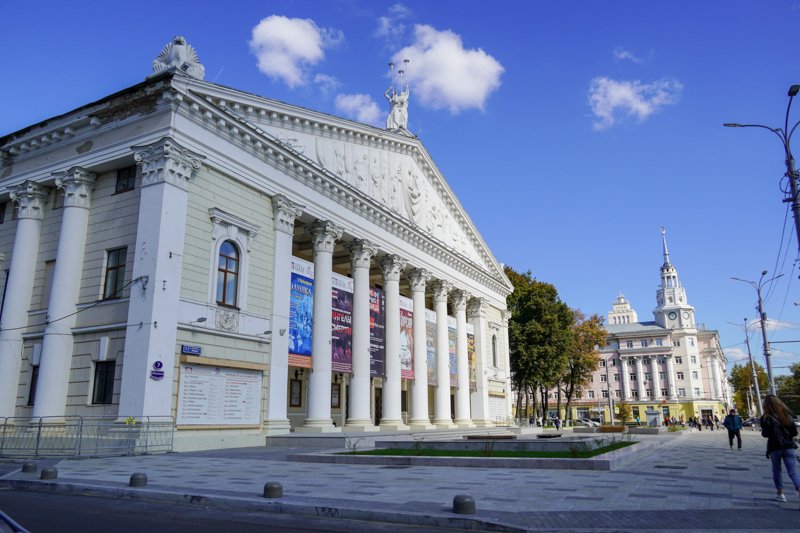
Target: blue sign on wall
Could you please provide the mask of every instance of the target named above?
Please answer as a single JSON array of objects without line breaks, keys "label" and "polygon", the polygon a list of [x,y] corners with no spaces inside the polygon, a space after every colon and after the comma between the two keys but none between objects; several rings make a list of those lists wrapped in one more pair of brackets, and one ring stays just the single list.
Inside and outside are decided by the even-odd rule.
[{"label": "blue sign on wall", "polygon": [[181,345],[181,353],[183,354],[200,355],[202,350],[200,346],[185,345]]}]

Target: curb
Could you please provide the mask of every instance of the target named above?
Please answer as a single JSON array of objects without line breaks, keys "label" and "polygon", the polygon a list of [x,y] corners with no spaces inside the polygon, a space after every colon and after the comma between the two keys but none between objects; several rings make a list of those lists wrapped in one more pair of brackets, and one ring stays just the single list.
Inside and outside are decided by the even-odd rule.
[{"label": "curb", "polygon": [[19,490],[155,502],[188,505],[197,505],[206,508],[233,511],[276,513],[297,516],[385,523],[422,527],[453,528],[476,531],[521,532],[528,531],[526,527],[508,523],[487,516],[470,518],[443,510],[439,513],[429,512],[416,513],[412,512],[400,512],[386,509],[376,510],[342,507],[337,505],[288,502],[279,500],[268,500],[257,497],[235,497],[202,493],[192,493],[158,490],[149,488],[131,489],[126,486],[117,487],[79,483],[54,483],[35,480],[7,479],[0,480],[0,486],[7,486]]}]

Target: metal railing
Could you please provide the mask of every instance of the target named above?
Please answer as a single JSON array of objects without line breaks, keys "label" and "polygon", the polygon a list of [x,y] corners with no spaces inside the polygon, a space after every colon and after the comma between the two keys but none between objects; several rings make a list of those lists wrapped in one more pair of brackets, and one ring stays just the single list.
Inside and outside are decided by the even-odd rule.
[{"label": "metal railing", "polygon": [[0,429],[0,457],[89,457],[135,455],[172,452],[174,425],[172,417],[147,417],[135,418],[66,416],[68,417],[3,417]]}]

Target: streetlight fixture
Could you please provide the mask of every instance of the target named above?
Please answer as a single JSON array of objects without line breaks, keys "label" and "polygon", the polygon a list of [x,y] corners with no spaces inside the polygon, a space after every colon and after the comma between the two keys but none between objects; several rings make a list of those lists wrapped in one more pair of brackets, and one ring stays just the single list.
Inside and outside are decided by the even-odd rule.
[{"label": "streetlight fixture", "polygon": [[761,290],[765,283],[771,282],[783,276],[783,273],[769,279],[764,282],[764,278],[767,274],[767,270],[763,270],[758,283],[751,281],[733,277],[731,279],[747,283],[751,285],[756,289],[758,300],[757,309],[759,313],[763,344],[763,352],[766,363],[770,392],[771,395],[776,395],[776,391],[773,376],[771,362],[771,353],[769,348],[769,344],[766,333],[766,322],[767,318],[766,314],[763,310],[763,304]]},{"label": "streetlight fixture", "polygon": [[[747,323],[747,318],[744,318],[744,325],[731,322],[727,322],[730,324],[735,325],[744,329],[746,344],[752,375],[752,380],[755,385],[757,401],[759,410],[758,411],[759,416],[763,414],[763,403],[760,388],[751,350],[749,340],[749,335]],[[751,406],[748,403],[748,408]]]},{"label": "streetlight fixture", "polygon": [[786,174],[789,179],[790,191],[790,198],[784,199],[784,202],[790,202],[794,218],[798,244],[798,250],[800,250],[800,201],[798,201],[798,175],[794,167],[794,159],[791,150],[790,144],[792,136],[800,123],[799,121],[789,130],[788,126],[790,109],[793,99],[800,91],[800,85],[792,85],[789,89],[787,94],[789,98],[786,111],[784,124],[784,128],[775,128],[763,125],[757,124],[724,123],[723,126],[728,127],[754,127],[768,130],[775,134],[780,140],[783,146],[785,154],[785,162],[787,170]]}]

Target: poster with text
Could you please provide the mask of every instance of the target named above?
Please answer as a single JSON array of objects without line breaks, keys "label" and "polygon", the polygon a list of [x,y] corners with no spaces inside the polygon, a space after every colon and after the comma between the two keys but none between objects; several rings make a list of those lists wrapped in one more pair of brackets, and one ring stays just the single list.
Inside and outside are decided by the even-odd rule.
[{"label": "poster with text", "polygon": [[449,363],[449,368],[450,386],[457,386],[457,345],[456,322],[455,317],[448,317],[448,341]]},{"label": "poster with text", "polygon": [[352,373],[352,316],[353,294],[353,279],[333,273],[332,278],[332,337],[331,341],[332,371],[337,372]]},{"label": "poster with text", "polygon": [[400,306],[400,347],[401,379],[414,379],[413,360],[414,356],[413,349],[413,300],[400,296],[399,300]]},{"label": "poster with text", "polygon": [[291,258],[291,275],[289,321],[289,366],[311,368],[312,342],[313,307],[313,264],[295,257]]},{"label": "poster with text", "polygon": [[466,323],[467,339],[467,346],[469,381],[470,390],[471,389],[475,390],[477,386],[476,383],[476,352],[474,328],[472,324]]},{"label": "poster with text", "polygon": [[436,385],[436,328],[437,321],[435,312],[427,309],[425,310],[426,326],[426,342],[428,385]]},{"label": "poster with text", "polygon": [[213,425],[256,426],[260,425],[262,381],[263,375],[262,371],[193,364],[182,364],[180,368],[180,382],[178,392],[178,404],[176,425]]},{"label": "poster with text", "polygon": [[370,287],[370,375],[374,377],[383,377],[385,373],[385,298],[384,293],[380,289]]}]

